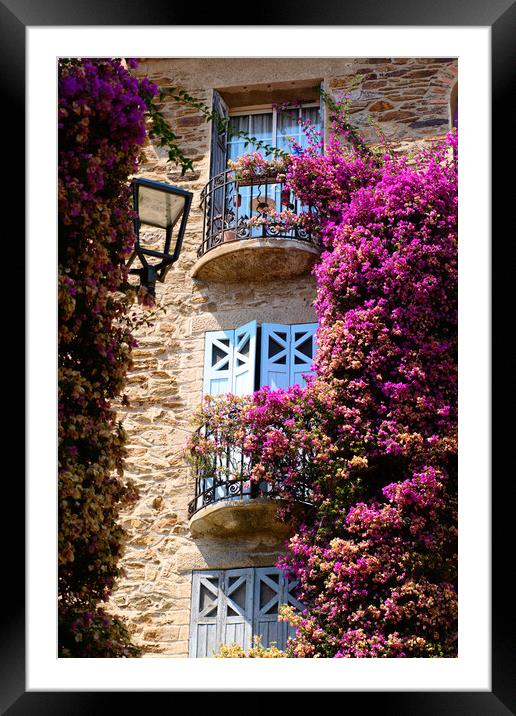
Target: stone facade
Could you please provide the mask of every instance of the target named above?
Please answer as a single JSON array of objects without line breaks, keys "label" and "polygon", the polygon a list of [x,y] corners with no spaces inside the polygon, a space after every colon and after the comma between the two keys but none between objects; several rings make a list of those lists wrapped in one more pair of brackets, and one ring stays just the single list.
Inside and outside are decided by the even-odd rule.
[{"label": "stone facade", "polygon": [[[191,417],[202,397],[205,331],[232,329],[251,321],[294,324],[316,322],[314,280],[308,273],[289,279],[267,280],[267,275],[257,274],[256,280],[216,282],[191,277],[202,238],[203,217],[200,205],[200,193],[209,179],[211,128],[198,109],[169,100],[163,108],[186,155],[193,160],[194,170],[183,176],[168,163],[165,151],[149,144],[141,170],[142,176],[182,186],[195,194],[181,254],[163,284],[157,283],[158,313],[152,326],[139,329],[139,346],[134,352],[134,367],[128,382],[129,407],[120,406],[120,415],[129,437],[126,475],[139,485],[141,500],[122,518],[129,537],[122,565],[125,573],[111,599],[110,610],[126,618],[135,643],[146,648],[146,656],[188,657],[192,570],[273,565],[285,539],[271,530],[225,537],[197,536],[190,534],[187,507],[194,494],[194,478],[184,456],[184,444],[192,428]],[[166,59],[142,59],[137,71],[163,87],[181,87],[211,107],[213,89],[218,90],[232,108],[266,103],[268,98],[298,98],[319,82],[335,94],[351,89],[353,119],[372,143],[378,139],[368,120],[372,118],[387,138],[399,143],[401,150],[447,132],[450,126],[450,101],[457,79],[457,60],[440,58],[226,59]]]}]

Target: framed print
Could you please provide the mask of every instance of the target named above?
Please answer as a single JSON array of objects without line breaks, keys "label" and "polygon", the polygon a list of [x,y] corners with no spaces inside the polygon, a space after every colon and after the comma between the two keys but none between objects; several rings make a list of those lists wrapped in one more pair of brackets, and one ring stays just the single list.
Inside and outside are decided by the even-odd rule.
[{"label": "framed print", "polygon": [[[26,181],[28,341],[27,489],[10,479],[11,504],[27,502],[27,525],[9,527],[6,569],[12,605],[2,631],[2,713],[87,713],[105,708],[116,692],[130,692],[129,699],[141,699],[135,692],[203,691],[345,691],[345,699],[393,714],[516,714],[513,616],[507,603],[511,536],[506,481],[494,477],[494,455],[502,455],[510,437],[507,422],[490,431],[491,375],[509,376],[514,371],[506,351],[490,360],[490,333],[503,319],[501,290],[509,281],[493,283],[493,298],[500,303],[490,318],[490,262],[496,260],[502,274],[510,265],[495,241],[489,244],[490,209],[494,223],[506,217],[509,186],[501,170],[493,174],[495,187],[489,204],[489,130],[494,138],[508,135],[508,94],[513,76],[514,7],[509,1],[464,7],[457,3],[390,3],[386,6],[332,7],[331,3],[311,8],[279,7],[267,25],[243,14],[219,24],[212,7],[203,12],[202,24],[191,25],[188,8],[152,1],[143,6],[107,2],[41,5],[30,1],[2,0],[0,7],[5,105],[13,119],[7,144],[10,198],[20,197],[24,166],[19,148],[26,146]],[[55,340],[55,255],[57,58],[85,56],[151,58],[243,60],[295,58],[366,58],[364,66],[384,57],[451,57],[465,95],[459,94],[460,133],[459,197],[459,317],[459,371],[465,378],[458,399],[467,421],[459,426],[459,653],[456,659],[289,659],[274,663],[244,659],[199,661],[207,644],[237,635],[248,648],[256,630],[286,644],[287,626],[281,632],[272,616],[277,601],[297,603],[288,583],[266,559],[233,564],[226,558],[210,568],[192,558],[187,537],[174,520],[162,527],[175,538],[192,578],[191,586],[178,582],[177,614],[189,603],[180,621],[167,623],[169,642],[181,640],[181,646],[145,659],[58,658],[55,631],[55,475],[49,474],[55,466]],[[272,298],[261,316],[241,314],[235,306],[224,306],[228,322],[205,317],[199,309],[189,321],[199,361],[192,373],[202,392],[245,394],[273,384],[286,389],[300,383],[316,351],[316,317],[299,309],[274,313]],[[280,69],[276,78],[278,91],[269,102],[257,80],[252,103],[239,97],[219,65],[209,70],[231,91],[214,96],[219,111],[234,129],[233,138],[206,135],[212,151],[203,202],[192,201],[192,211],[204,220],[203,250],[192,263],[195,280],[231,270],[231,280],[254,281],[230,254],[239,230],[238,212],[257,215],[250,231],[262,231],[263,212],[294,206],[280,184],[262,198],[257,182],[216,184],[228,160],[239,161],[238,131],[258,135],[267,146],[283,147],[284,135],[295,131],[277,109],[287,96]],[[200,479],[188,505],[188,527],[199,532],[202,549],[210,550],[204,536],[218,527],[204,518],[217,501],[253,501],[253,486],[248,482],[244,455],[227,449],[225,471],[240,465],[239,477],[230,484]],[[182,215],[171,197],[152,205],[152,182],[143,183],[140,210],[151,215],[150,226],[161,228],[158,213]],[[296,120],[319,116],[319,97],[296,76],[292,83],[305,94],[296,107]],[[196,118],[188,111],[179,120],[196,154]],[[290,279],[293,263],[275,268],[278,282]],[[157,514],[161,505],[157,491],[148,502]],[[472,234],[477,256],[460,238]],[[180,184],[180,176],[161,174],[166,183]],[[23,544],[28,552],[25,588]],[[195,194],[198,178],[193,171],[189,175]],[[24,107],[27,114],[27,145],[23,125]],[[148,579],[149,567],[142,566],[141,579]],[[215,250],[225,256],[216,268]],[[404,118],[420,129],[417,117]],[[130,557],[138,571],[136,549]],[[370,90],[378,79],[371,71]],[[177,65],[179,77],[190,76]],[[322,68],[312,75],[325,78]],[[177,294],[178,302],[191,300]]]}]

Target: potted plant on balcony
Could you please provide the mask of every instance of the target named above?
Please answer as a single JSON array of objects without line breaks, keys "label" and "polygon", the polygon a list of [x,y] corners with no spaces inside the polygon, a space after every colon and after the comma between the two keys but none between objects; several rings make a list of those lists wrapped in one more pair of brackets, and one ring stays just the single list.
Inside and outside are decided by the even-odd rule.
[{"label": "potted plant on balcony", "polygon": [[260,152],[253,152],[242,156],[235,160],[228,160],[228,169],[235,171],[235,178],[239,184],[244,185],[271,179],[280,182],[284,181],[290,160],[289,156],[279,158],[269,159],[265,158]]},{"label": "potted plant on balcony", "polygon": [[255,216],[251,216],[245,223],[248,228],[267,226],[267,235],[272,237],[285,235],[292,231],[309,236],[314,228],[314,218],[311,213],[307,212],[295,213],[292,209],[288,208],[281,211],[270,208]]}]

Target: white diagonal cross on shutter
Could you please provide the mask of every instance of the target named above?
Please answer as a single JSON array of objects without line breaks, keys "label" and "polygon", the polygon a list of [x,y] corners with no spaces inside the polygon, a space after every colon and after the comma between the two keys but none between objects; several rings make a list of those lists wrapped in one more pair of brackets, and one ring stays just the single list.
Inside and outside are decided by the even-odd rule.
[{"label": "white diagonal cross on shutter", "polygon": [[230,330],[228,331],[222,331],[206,332],[205,339],[204,378],[203,391],[205,395],[219,395],[231,391],[233,379],[234,331]]},{"label": "white diagonal cross on shutter", "polygon": [[233,383],[232,392],[237,395],[249,395],[253,393],[254,389],[255,375],[256,351],[257,321],[252,321],[235,329],[234,334],[233,379]]}]

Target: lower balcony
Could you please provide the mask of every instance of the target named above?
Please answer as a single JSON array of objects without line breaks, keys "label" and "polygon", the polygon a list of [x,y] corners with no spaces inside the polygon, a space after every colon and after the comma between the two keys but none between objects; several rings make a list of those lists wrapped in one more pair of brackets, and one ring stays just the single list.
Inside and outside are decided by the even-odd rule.
[{"label": "lower balcony", "polygon": [[[277,510],[281,497],[281,486],[268,482],[257,482],[250,478],[251,463],[238,448],[231,448],[223,456],[216,459],[212,469],[204,470],[197,475],[195,497],[188,505],[189,527],[193,536],[213,536],[220,537],[264,533],[281,538],[288,534],[289,524],[278,519]],[[301,483],[295,489],[295,498],[300,503],[310,504],[309,489]]]},{"label": "lower balcony", "polygon": [[203,239],[192,272],[193,277],[204,281],[233,282],[248,280],[265,281],[292,278],[309,272],[321,253],[322,247],[319,240],[307,227],[306,217],[315,216],[309,207],[301,206],[295,196],[281,183],[270,177],[257,178],[244,183],[238,182],[234,171],[226,171],[212,179],[202,193],[202,205],[204,213]]}]

